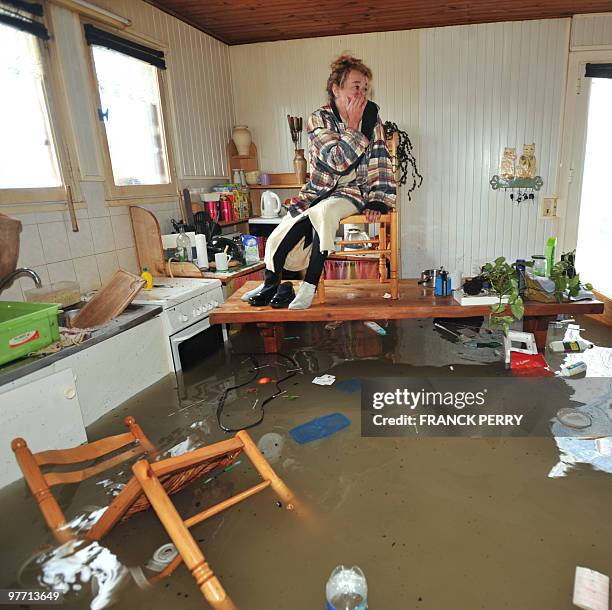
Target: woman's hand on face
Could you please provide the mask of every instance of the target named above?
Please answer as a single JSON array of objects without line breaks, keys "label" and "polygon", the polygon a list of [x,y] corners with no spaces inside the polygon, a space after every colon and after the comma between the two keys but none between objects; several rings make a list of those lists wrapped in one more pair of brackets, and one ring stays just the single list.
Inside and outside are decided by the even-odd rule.
[{"label": "woman's hand on face", "polygon": [[347,123],[350,128],[357,129],[362,118],[363,112],[367,103],[367,99],[364,93],[359,93],[347,101],[346,107]]},{"label": "woman's hand on face", "polygon": [[380,212],[375,210],[369,209],[365,209],[364,212],[366,219],[368,223],[375,223],[379,221],[381,214]]}]

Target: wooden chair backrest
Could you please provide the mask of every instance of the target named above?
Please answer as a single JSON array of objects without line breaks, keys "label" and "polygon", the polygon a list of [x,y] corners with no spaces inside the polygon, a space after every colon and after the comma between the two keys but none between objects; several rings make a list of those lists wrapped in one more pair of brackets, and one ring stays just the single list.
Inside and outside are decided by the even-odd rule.
[{"label": "wooden chair backrest", "polygon": [[[145,453],[154,454],[155,449],[133,417],[126,417],[124,421],[129,430],[128,432],[98,440],[88,444],[73,448],[32,453],[23,437],[12,440],[11,446],[28,485],[37,502],[50,528],[54,531],[65,524],[65,517],[53,495],[50,488],[56,485],[78,483],[138,455]],[[93,461],[116,452],[125,447],[134,444],[134,446],[90,466],[74,470],[43,472],[44,466],[62,466]]]}]

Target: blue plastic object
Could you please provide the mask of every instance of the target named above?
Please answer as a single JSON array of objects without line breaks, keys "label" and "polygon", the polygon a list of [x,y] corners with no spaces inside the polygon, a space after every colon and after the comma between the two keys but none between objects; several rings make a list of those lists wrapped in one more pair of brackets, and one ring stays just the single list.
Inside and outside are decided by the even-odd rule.
[{"label": "blue plastic object", "polygon": [[345,416],[338,412],[317,418],[306,423],[289,430],[290,437],[299,444],[303,444],[329,436],[349,426],[351,421]]},{"label": "blue plastic object", "polygon": [[335,384],[334,389],[341,391],[345,393],[351,394],[360,390],[361,390],[361,381],[358,379],[352,378],[347,380],[342,381]]}]

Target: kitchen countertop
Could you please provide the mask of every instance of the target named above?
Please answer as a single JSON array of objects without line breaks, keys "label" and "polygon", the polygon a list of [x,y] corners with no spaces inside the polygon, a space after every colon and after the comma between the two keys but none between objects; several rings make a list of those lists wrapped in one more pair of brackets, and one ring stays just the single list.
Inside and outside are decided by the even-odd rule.
[{"label": "kitchen countertop", "polygon": [[282,220],[283,216],[277,216],[275,217],[253,217],[248,219],[248,224],[279,224]]},{"label": "kitchen countertop", "polygon": [[33,356],[20,359],[0,366],[0,386],[20,378],[52,364],[62,359],[84,350],[143,323],[162,313],[162,308],[158,306],[140,305],[130,305],[124,312],[109,322],[97,328],[92,332],[92,336],[78,345],[67,347],[55,353],[40,357]]},{"label": "kitchen countertop", "polygon": [[218,279],[222,282],[226,282],[246,274],[266,268],[263,261],[259,261],[259,262],[235,267],[222,271],[218,271],[211,269],[202,269],[203,277],[206,279]]}]

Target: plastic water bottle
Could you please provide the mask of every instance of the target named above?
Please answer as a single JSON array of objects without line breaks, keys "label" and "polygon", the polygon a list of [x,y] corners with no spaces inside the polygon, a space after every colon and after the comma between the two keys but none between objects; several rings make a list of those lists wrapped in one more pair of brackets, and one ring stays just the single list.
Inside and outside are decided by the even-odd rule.
[{"label": "plastic water bottle", "polygon": [[332,572],[326,586],[327,610],[367,610],[367,584],[365,576],[362,570],[357,565],[347,569],[344,565],[339,565]]}]

